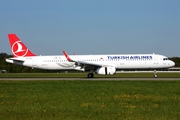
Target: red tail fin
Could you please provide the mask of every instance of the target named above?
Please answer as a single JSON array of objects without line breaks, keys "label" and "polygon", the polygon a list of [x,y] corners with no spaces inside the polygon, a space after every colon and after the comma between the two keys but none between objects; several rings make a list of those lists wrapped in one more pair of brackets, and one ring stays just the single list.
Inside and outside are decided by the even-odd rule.
[{"label": "red tail fin", "polygon": [[35,54],[34,54],[24,45],[22,41],[20,41],[20,39],[15,35],[17,34],[8,34],[8,36],[10,44],[11,49],[14,57],[20,57],[31,56],[35,56]]}]

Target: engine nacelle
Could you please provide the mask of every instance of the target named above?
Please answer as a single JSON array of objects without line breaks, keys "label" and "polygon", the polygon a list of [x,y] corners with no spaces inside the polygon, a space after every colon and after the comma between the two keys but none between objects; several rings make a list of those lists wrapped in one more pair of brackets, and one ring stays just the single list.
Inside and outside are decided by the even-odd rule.
[{"label": "engine nacelle", "polygon": [[102,68],[98,68],[96,71],[96,74],[103,75],[112,75],[116,73],[116,68],[114,67],[100,67]]},{"label": "engine nacelle", "polygon": [[84,73],[85,69],[80,67],[81,66],[78,66],[73,69],[76,69],[74,70],[83,71]]}]

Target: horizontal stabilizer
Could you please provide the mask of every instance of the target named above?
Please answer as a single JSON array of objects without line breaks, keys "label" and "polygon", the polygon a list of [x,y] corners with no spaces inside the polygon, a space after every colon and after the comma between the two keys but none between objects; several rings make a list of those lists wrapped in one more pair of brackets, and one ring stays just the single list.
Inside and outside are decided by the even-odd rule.
[{"label": "horizontal stabilizer", "polygon": [[20,65],[24,63],[24,60],[15,59],[11,58],[7,59],[6,58],[6,62],[10,63],[19,64],[20,64]]}]

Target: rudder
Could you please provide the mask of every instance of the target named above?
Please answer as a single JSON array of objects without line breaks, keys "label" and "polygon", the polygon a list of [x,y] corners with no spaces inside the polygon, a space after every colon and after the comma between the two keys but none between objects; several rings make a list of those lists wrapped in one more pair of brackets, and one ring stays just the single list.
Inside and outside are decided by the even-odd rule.
[{"label": "rudder", "polygon": [[8,34],[8,38],[9,38],[10,45],[13,55],[13,57],[20,57],[33,56],[37,56],[31,52],[24,44],[16,35],[17,34]]}]

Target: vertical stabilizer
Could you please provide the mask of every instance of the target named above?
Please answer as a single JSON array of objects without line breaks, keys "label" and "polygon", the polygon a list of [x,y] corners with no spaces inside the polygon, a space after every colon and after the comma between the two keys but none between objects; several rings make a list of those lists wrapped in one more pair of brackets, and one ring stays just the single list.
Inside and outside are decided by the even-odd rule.
[{"label": "vertical stabilizer", "polygon": [[8,36],[10,44],[11,49],[14,57],[23,57],[30,56],[34,56],[36,55],[32,53],[24,44],[16,35],[17,34],[8,34]]}]

